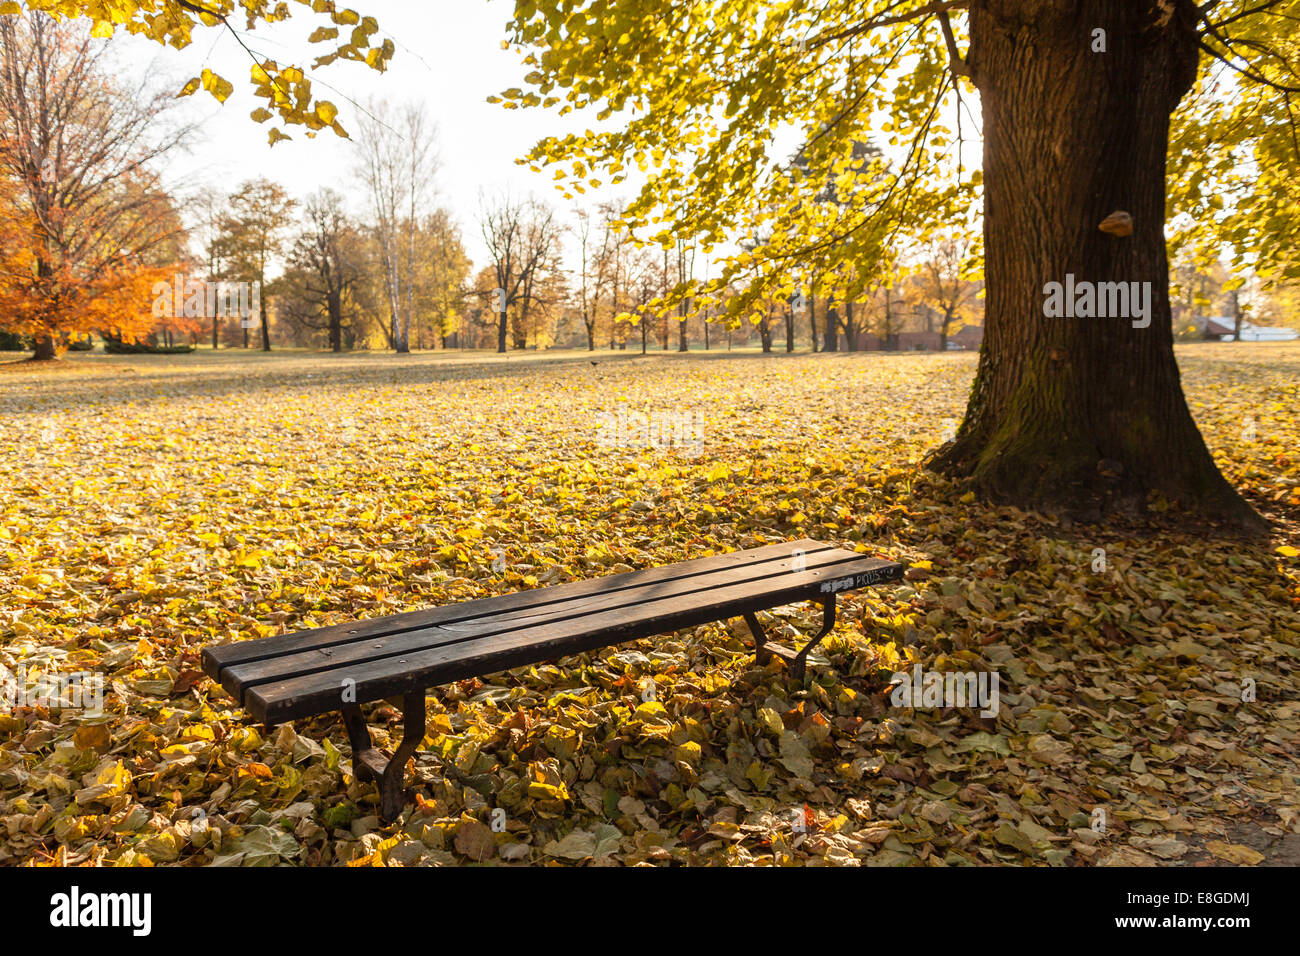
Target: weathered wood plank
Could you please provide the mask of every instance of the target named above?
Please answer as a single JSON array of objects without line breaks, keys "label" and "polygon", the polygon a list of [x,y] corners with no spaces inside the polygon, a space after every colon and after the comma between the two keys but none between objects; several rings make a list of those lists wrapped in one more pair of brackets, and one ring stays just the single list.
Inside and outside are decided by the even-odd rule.
[{"label": "weathered wood plank", "polygon": [[[699,593],[707,600],[707,592],[749,581],[766,581],[791,573],[792,559],[789,554],[779,559],[745,563],[700,574],[657,581],[533,607],[480,616],[473,619],[336,644],[224,667],[218,680],[233,695],[242,700],[250,686],[342,667],[350,667],[387,657],[407,655],[438,647],[469,642],[512,631],[565,621],[576,632],[592,627],[586,620],[592,616],[636,604]],[[863,559],[863,555],[835,548],[804,555],[805,570],[826,576],[835,574],[834,567]]]},{"label": "weathered wood plank", "polygon": [[737,616],[747,610],[756,611],[808,599],[829,598],[842,591],[900,579],[903,566],[874,558],[855,556],[855,560],[834,566],[834,576],[815,570],[792,572],[769,579],[750,580],[704,592],[696,592],[614,608],[582,618],[582,628],[575,628],[573,621],[552,622],[393,657],[252,686],[245,695],[244,705],[257,720],[276,723],[340,708],[347,680],[358,704],[461,679],[483,675]]},{"label": "weathered wood plank", "polygon": [[707,573],[725,568],[788,558],[794,549],[803,549],[809,556],[832,547],[821,542],[805,539],[686,561],[671,565],[571,582],[415,611],[386,617],[356,621],[265,638],[206,647],[201,655],[204,673],[219,681],[223,669],[234,665],[300,651],[439,625],[448,625],[506,611],[540,608],[553,603]]}]

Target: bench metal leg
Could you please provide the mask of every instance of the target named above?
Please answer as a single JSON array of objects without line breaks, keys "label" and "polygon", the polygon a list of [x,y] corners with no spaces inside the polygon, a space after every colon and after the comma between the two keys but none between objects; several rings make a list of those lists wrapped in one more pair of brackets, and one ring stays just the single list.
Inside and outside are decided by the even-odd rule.
[{"label": "bench metal leg", "polygon": [[820,601],[823,609],[823,622],[821,630],[814,636],[797,652],[769,642],[765,632],[753,611],[745,611],[743,616],[754,638],[756,662],[761,665],[766,664],[774,654],[788,661],[792,676],[802,680],[805,676],[807,656],[832,630],[836,615],[836,600],[833,594]]},{"label": "bench metal leg", "polygon": [[426,704],[425,691],[406,693],[403,699],[403,736],[391,759],[386,759],[380,751],[373,746],[369,730],[357,704],[343,705],[342,714],[352,748],[354,771],[359,779],[372,779],[377,782],[380,794],[380,820],[389,824],[400,815],[405,802],[404,783],[405,764],[423,740],[426,724]]}]

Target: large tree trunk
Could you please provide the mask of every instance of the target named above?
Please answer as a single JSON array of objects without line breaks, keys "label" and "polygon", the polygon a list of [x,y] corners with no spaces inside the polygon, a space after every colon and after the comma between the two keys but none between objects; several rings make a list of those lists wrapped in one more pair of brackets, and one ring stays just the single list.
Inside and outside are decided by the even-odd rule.
[{"label": "large tree trunk", "polygon": [[507,353],[507,312],[503,309],[498,315],[498,353]]},{"label": "large tree trunk", "polygon": [[827,299],[823,337],[824,343],[823,352],[836,352],[838,348],[838,317],[833,296]]},{"label": "large tree trunk", "polygon": [[[1141,509],[1153,495],[1205,514],[1258,528],[1262,522],[1220,475],[1187,408],[1174,356],[1164,239],[1165,169],[1170,114],[1196,77],[1198,51],[1195,8],[1190,0],[1165,3],[1110,0],[1041,3],[1024,0],[991,0],[971,5],[969,66],[981,96],[984,130],[986,320],[983,346],[966,416],[953,442],[937,451],[931,465],[995,499],[1092,519],[1116,509]],[[1147,317],[1074,318],[1045,315],[1046,284],[1065,283],[1072,274],[1076,288],[1083,282],[1150,283]],[[1098,224],[1118,210],[1132,215],[1132,235],[1101,232]],[[1091,28],[1105,29],[1106,52],[1094,52]]]},{"label": "large tree trunk", "polygon": [[53,360],[59,357],[61,351],[55,337],[47,334],[39,334],[34,337],[34,344],[33,359],[43,361]]}]

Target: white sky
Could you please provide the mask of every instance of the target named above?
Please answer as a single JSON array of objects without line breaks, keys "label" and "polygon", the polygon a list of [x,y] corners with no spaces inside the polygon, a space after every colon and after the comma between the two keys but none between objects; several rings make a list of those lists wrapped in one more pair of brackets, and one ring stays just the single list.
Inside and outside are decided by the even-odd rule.
[{"label": "white sky", "polygon": [[[513,162],[545,135],[595,127],[594,114],[564,117],[539,109],[507,111],[486,101],[487,96],[524,83],[520,54],[500,49],[513,4],[510,0],[357,0],[354,6],[378,20],[382,36],[392,37],[398,49],[387,72],[381,74],[359,63],[341,62],[313,71],[310,62],[329,47],[305,43],[307,32],[327,21],[292,3],[293,20],[241,34],[249,47],[260,55],[308,69],[317,97],[331,100],[340,108],[340,122],[356,136],[358,111],[347,99],[363,103],[372,97],[388,98],[395,105],[408,99],[421,99],[438,127],[441,168],[437,177],[438,203],[450,209],[461,224],[463,241],[477,268],[488,259],[476,222],[481,190],[489,196],[506,189],[519,196],[533,193],[565,213],[572,205],[553,187],[552,172],[538,174]],[[228,193],[245,180],[261,175],[281,183],[299,200],[324,185],[348,195],[355,213],[364,213],[365,197],[354,187],[352,144],[327,130],[308,140],[300,127],[285,128],[294,140],[267,145],[270,124],[253,123],[248,114],[259,105],[248,82],[251,58],[223,27],[197,30],[192,45],[180,52],[140,38],[122,37],[114,42],[143,69],[150,69],[176,89],[206,66],[233,82],[236,92],[222,105],[200,90],[185,107],[204,120],[187,154],[173,156],[167,172],[174,185],[214,185]],[[592,207],[604,196],[589,190],[582,199]]]}]

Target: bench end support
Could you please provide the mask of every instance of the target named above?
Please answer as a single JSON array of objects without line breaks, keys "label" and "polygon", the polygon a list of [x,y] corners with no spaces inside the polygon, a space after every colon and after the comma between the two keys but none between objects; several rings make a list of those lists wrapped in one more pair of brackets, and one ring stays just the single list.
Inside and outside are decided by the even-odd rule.
[{"label": "bench end support", "polygon": [[787,660],[791,675],[801,680],[805,677],[808,653],[833,629],[836,616],[836,597],[832,594],[820,600],[823,611],[823,622],[820,631],[815,635],[797,652],[769,642],[765,632],[753,611],[745,611],[743,616],[754,638],[756,663],[763,666],[775,655]]},{"label": "bench end support", "polygon": [[426,706],[425,691],[406,692],[403,699],[403,736],[391,759],[387,759],[373,745],[368,727],[357,704],[345,704],[341,711],[352,748],[354,774],[360,779],[374,779],[378,785],[380,796],[380,820],[386,824],[393,822],[401,813],[405,802],[404,775],[406,763],[423,740],[426,724]]}]

